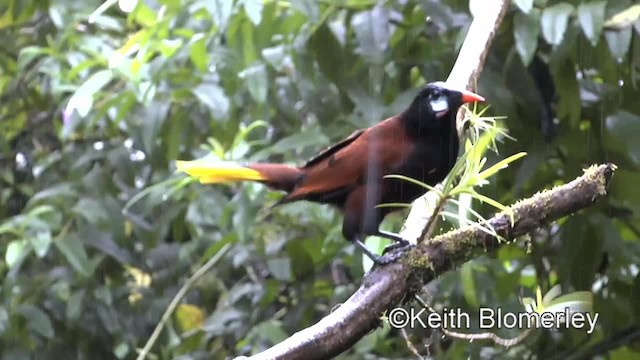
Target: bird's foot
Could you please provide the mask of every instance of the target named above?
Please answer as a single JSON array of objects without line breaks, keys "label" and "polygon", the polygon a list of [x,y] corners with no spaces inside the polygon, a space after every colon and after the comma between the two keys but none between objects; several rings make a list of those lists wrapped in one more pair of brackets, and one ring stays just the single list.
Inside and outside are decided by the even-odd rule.
[{"label": "bird's foot", "polygon": [[390,259],[390,262],[394,262],[402,257],[409,251],[415,247],[415,244],[413,244],[408,241],[403,239],[402,242],[397,242],[393,244],[387,245],[383,251],[383,258],[387,258]]},{"label": "bird's foot", "polygon": [[397,249],[404,249],[405,247],[409,247],[412,245],[409,241],[402,239],[400,241],[387,245],[384,249],[382,254],[383,256],[389,252],[392,252]]}]

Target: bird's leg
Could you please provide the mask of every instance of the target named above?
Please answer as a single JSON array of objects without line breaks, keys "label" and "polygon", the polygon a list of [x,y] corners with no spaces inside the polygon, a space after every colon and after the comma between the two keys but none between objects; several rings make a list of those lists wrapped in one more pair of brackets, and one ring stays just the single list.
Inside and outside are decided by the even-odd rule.
[{"label": "bird's leg", "polygon": [[360,239],[360,237],[356,237],[353,241],[363,252],[367,256],[377,265],[386,265],[392,263],[396,261],[404,254],[405,250],[409,249],[413,245],[406,241],[405,239],[403,243],[398,242],[385,247],[383,254],[386,254],[388,251],[396,249],[402,249],[402,251],[392,254],[381,256],[375,254],[369,250],[366,246]]},{"label": "bird's leg", "polygon": [[359,236],[353,240],[353,241],[355,245],[361,249],[364,254],[372,260],[375,264],[380,265],[384,265],[388,263],[384,261],[382,257],[375,254],[370,251],[362,241]]}]

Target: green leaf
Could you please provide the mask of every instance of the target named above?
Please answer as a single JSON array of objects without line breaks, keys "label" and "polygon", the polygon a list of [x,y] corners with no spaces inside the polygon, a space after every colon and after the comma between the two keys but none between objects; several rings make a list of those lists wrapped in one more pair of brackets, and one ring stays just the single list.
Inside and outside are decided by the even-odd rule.
[{"label": "green leaf", "polygon": [[503,211],[505,211],[509,210],[506,206],[493,199],[486,196],[478,193],[474,191],[470,192],[466,192],[469,193],[475,198],[494,207]]},{"label": "green leaf", "polygon": [[546,306],[551,305],[553,301],[561,295],[562,287],[559,285],[555,285],[543,296],[542,301],[542,305],[546,307]]},{"label": "green leaf", "polygon": [[[96,19],[99,17],[104,13],[113,5],[118,1],[116,0],[109,0],[105,1],[99,6],[90,14],[89,15],[87,21],[90,23],[95,23]],[[55,25],[59,28],[63,27],[61,26],[63,25]],[[58,13],[57,17],[61,17],[61,16],[58,11]],[[58,22],[62,23],[62,19]],[[55,20],[54,23],[56,22]]]},{"label": "green leaf", "polygon": [[186,332],[191,330],[200,328],[202,324],[205,317],[205,313],[202,308],[196,305],[183,303],[177,306],[175,310],[175,314],[176,321],[179,327],[182,332]]},{"label": "green leaf", "polygon": [[600,35],[601,34],[604,22],[606,1],[594,1],[596,2],[582,3],[578,6],[578,20],[585,35],[591,42],[594,47],[597,43]]},{"label": "green leaf", "polygon": [[608,133],[615,139],[612,142],[616,145],[621,145],[625,147],[630,157],[636,164],[640,164],[640,143],[636,134],[640,133],[640,116],[623,110],[621,110],[607,117],[605,122]]},{"label": "green leaf", "polygon": [[232,0],[209,0],[204,2],[205,6],[211,15],[214,22],[217,27],[219,32],[222,32],[227,26],[230,17],[232,12],[234,1]]},{"label": "green leaf", "polygon": [[219,119],[226,119],[230,108],[230,101],[224,92],[222,88],[217,85],[211,84],[202,84],[193,89],[193,93],[203,104],[209,108],[214,118]]},{"label": "green leaf", "polygon": [[636,211],[640,211],[640,206],[638,205],[640,202],[640,186],[636,186],[640,183],[640,173],[637,171],[633,171],[622,168],[616,171],[615,177],[611,183],[610,196],[617,201],[621,202],[627,206],[636,206]]},{"label": "green leaf", "polygon": [[268,340],[272,344],[277,344],[285,339],[289,336],[287,332],[283,329],[283,325],[281,321],[277,320],[269,320],[259,324],[252,329],[252,333],[258,334],[255,336],[263,337]]},{"label": "green leaf", "polygon": [[179,39],[163,39],[159,44],[159,49],[161,53],[165,58],[169,58],[173,57],[178,50],[183,46],[184,42],[183,40],[178,38]]},{"label": "green leaf", "polygon": [[261,21],[262,17],[262,12],[264,1],[262,0],[244,0],[243,3],[244,9],[247,16],[251,21],[254,25],[258,25]]},{"label": "green leaf", "polygon": [[624,28],[628,27],[639,19],[640,19],[640,4],[635,4],[624,10],[616,14],[609,19],[603,25],[609,29],[620,30]]},{"label": "green leaf", "polygon": [[27,66],[31,64],[33,60],[34,60],[40,56],[49,54],[50,56],[51,51],[46,48],[35,46],[26,46],[21,49],[19,54],[17,63],[19,71],[27,71]]},{"label": "green leaf", "polygon": [[244,70],[237,75],[244,80],[249,91],[254,100],[260,104],[265,103],[268,91],[268,80],[266,67],[263,63],[258,63]]},{"label": "green leaf", "polygon": [[23,316],[27,322],[28,328],[46,338],[51,339],[54,337],[55,333],[52,324],[48,315],[43,311],[39,308],[35,306],[27,304],[22,304],[17,308],[17,313]]},{"label": "green leaf", "polygon": [[356,35],[358,46],[356,49],[356,53],[360,54],[370,61],[376,63],[384,61],[384,55],[388,47],[390,37],[389,20],[389,14],[387,9],[379,5],[368,11],[362,11],[353,16],[351,24]]},{"label": "green leaf", "polygon": [[533,7],[533,0],[513,0],[513,2],[523,13],[528,14],[531,10]]},{"label": "green leaf", "polygon": [[536,9],[528,15],[517,13],[514,18],[514,36],[516,49],[521,58],[523,63],[527,66],[531,61],[537,48],[538,42],[538,38],[540,31],[540,11]]},{"label": "green leaf", "polygon": [[9,315],[5,307],[4,306],[0,306],[0,336],[2,336],[9,327]]},{"label": "green leaf", "polygon": [[514,0],[514,2],[522,12],[527,13],[531,12],[530,11],[533,7],[533,0]]},{"label": "green leaf", "polygon": [[295,281],[303,281],[311,276],[315,272],[314,260],[313,256],[321,252],[322,248],[312,248],[314,241],[307,241],[301,242],[293,241],[286,244],[286,252],[290,261],[290,266],[294,283]]},{"label": "green leaf", "polygon": [[572,127],[576,127],[581,118],[581,103],[579,85],[575,75],[575,63],[569,59],[563,60],[563,62],[552,67],[553,77],[555,83],[555,87],[557,91],[558,103],[556,109],[559,120],[568,120]]},{"label": "green leaf", "polygon": [[66,311],[66,319],[69,321],[73,321],[77,320],[80,316],[82,308],[82,304],[85,296],[85,290],[78,290],[72,294],[67,302]]},{"label": "green leaf", "polygon": [[250,23],[245,21],[241,24],[240,28],[240,32],[242,37],[242,47],[244,63],[247,65],[253,64],[258,58],[258,54],[254,40],[254,30]]},{"label": "green leaf", "polygon": [[632,292],[629,300],[630,304],[634,304],[636,305],[631,307],[633,314],[636,323],[640,323],[640,306],[637,306],[637,304],[640,304],[640,273],[636,275],[632,285]]},{"label": "green leaf", "polygon": [[483,179],[487,179],[499,171],[503,169],[508,167],[508,165],[517,160],[527,155],[527,152],[520,152],[500,161],[494,165],[487,169],[483,171],[478,176]]},{"label": "green leaf", "polygon": [[87,197],[83,197],[77,202],[71,210],[73,212],[79,216],[82,217],[90,223],[97,223],[103,221],[108,221],[108,215],[100,202],[94,199]]},{"label": "green leaf", "polygon": [[284,138],[273,145],[260,151],[252,156],[252,159],[259,160],[266,158],[268,155],[285,153],[289,151],[296,150],[309,146],[315,146],[328,143],[329,139],[324,135],[319,127],[313,127]]},{"label": "green leaf", "polygon": [[67,104],[65,112],[70,113],[76,110],[81,117],[86,117],[89,113],[93,104],[93,95],[99,91],[112,79],[114,74],[112,70],[102,70],[95,73],[80,86],[74,93]]},{"label": "green leaf", "polygon": [[544,9],[541,18],[541,24],[543,36],[548,43],[554,45],[559,45],[562,41],[566,32],[569,18],[575,7],[567,3],[559,3]]},{"label": "green leaf", "polygon": [[209,59],[206,47],[206,39],[204,34],[199,33],[199,34],[194,35],[189,46],[189,53],[190,59],[194,66],[201,72],[207,72],[208,65]]},{"label": "green leaf", "polygon": [[31,250],[31,248],[25,239],[11,241],[8,245],[5,255],[5,261],[8,267],[11,269],[20,264],[22,261]]},{"label": "green leaf", "polygon": [[303,14],[305,14],[310,20],[314,21],[318,20],[320,12],[319,11],[319,2],[316,0],[290,0],[291,7]]},{"label": "green leaf", "polygon": [[93,272],[93,267],[88,257],[81,239],[75,234],[70,234],[55,240],[54,243],[59,250],[74,269],[82,275],[86,277],[90,276]]},{"label": "green leaf", "polygon": [[321,72],[338,86],[344,86],[345,79],[344,72],[349,60],[346,57],[345,51],[333,32],[327,24],[323,24],[322,26],[318,27],[309,41],[310,47],[314,54]]},{"label": "green leaf", "polygon": [[629,27],[618,31],[606,31],[605,36],[610,51],[612,55],[618,63],[622,63],[625,56],[629,50],[632,38],[632,28]]},{"label": "green leaf", "polygon": [[560,296],[549,305],[544,305],[544,311],[552,313],[564,313],[568,307],[569,313],[582,312],[591,312],[593,309],[593,293],[586,291],[580,291]]},{"label": "green leaf", "polygon": [[285,46],[281,45],[276,46],[262,49],[261,53],[263,59],[277,71],[282,71],[283,67],[288,56]]},{"label": "green leaf", "polygon": [[29,242],[30,241],[31,245],[35,251],[36,255],[41,258],[47,254],[51,244],[52,240],[51,232],[47,230],[40,230],[33,235],[28,237]]},{"label": "green leaf", "polygon": [[438,192],[437,193],[442,197],[442,192],[438,189],[434,187],[420,181],[403,175],[391,174],[389,175],[384,176],[384,178],[389,179],[398,179],[410,182],[426,189],[426,190]]},{"label": "green leaf", "polygon": [[267,260],[267,266],[271,274],[277,279],[283,281],[288,281],[292,280],[291,265],[291,259],[287,258],[271,258]]},{"label": "green leaf", "polygon": [[475,281],[473,273],[474,266],[471,262],[467,262],[462,265],[460,273],[463,290],[463,294],[468,304],[474,308],[478,308],[479,306],[478,296],[476,288]]},{"label": "green leaf", "polygon": [[[584,290],[591,289],[592,285],[597,273],[598,268],[602,260],[603,252],[604,240],[597,228],[597,225],[591,223],[589,218],[582,214],[578,214],[571,217],[563,224],[560,235],[562,241],[555,260],[558,264],[557,269],[559,278],[568,283],[575,289]],[[616,171],[616,178],[618,174]]]},{"label": "green leaf", "polygon": [[138,5],[130,15],[137,23],[144,27],[152,27],[156,24],[158,20],[156,12],[154,11],[141,0]]}]

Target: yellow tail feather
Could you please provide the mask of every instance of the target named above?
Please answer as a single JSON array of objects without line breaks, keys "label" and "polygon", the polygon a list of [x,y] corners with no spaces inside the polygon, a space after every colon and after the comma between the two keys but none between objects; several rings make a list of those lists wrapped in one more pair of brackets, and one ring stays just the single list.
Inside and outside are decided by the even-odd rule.
[{"label": "yellow tail feather", "polygon": [[238,164],[234,162],[222,162],[209,158],[205,158],[191,161],[176,161],[176,166],[178,170],[186,173],[191,176],[197,178],[202,184],[210,184],[249,180],[255,181],[266,180],[265,176],[256,170]]}]

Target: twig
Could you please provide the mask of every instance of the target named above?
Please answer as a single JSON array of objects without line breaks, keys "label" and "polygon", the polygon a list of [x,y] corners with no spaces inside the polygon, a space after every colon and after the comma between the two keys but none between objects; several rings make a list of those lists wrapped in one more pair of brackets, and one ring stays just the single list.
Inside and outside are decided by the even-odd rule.
[{"label": "twig", "polygon": [[411,340],[405,328],[401,328],[400,331],[406,343],[408,349],[419,359],[423,359],[423,357],[418,350]]},{"label": "twig", "polygon": [[161,320],[156,326],[152,334],[146,343],[142,350],[140,350],[137,360],[141,360],[145,359],[151,349],[164,328],[165,324],[170,318],[182,299],[191,288],[194,283],[210,269],[224,256],[231,246],[230,244],[225,244],[216,254],[196,271],[185,283],[176,294],[163,314]]}]

